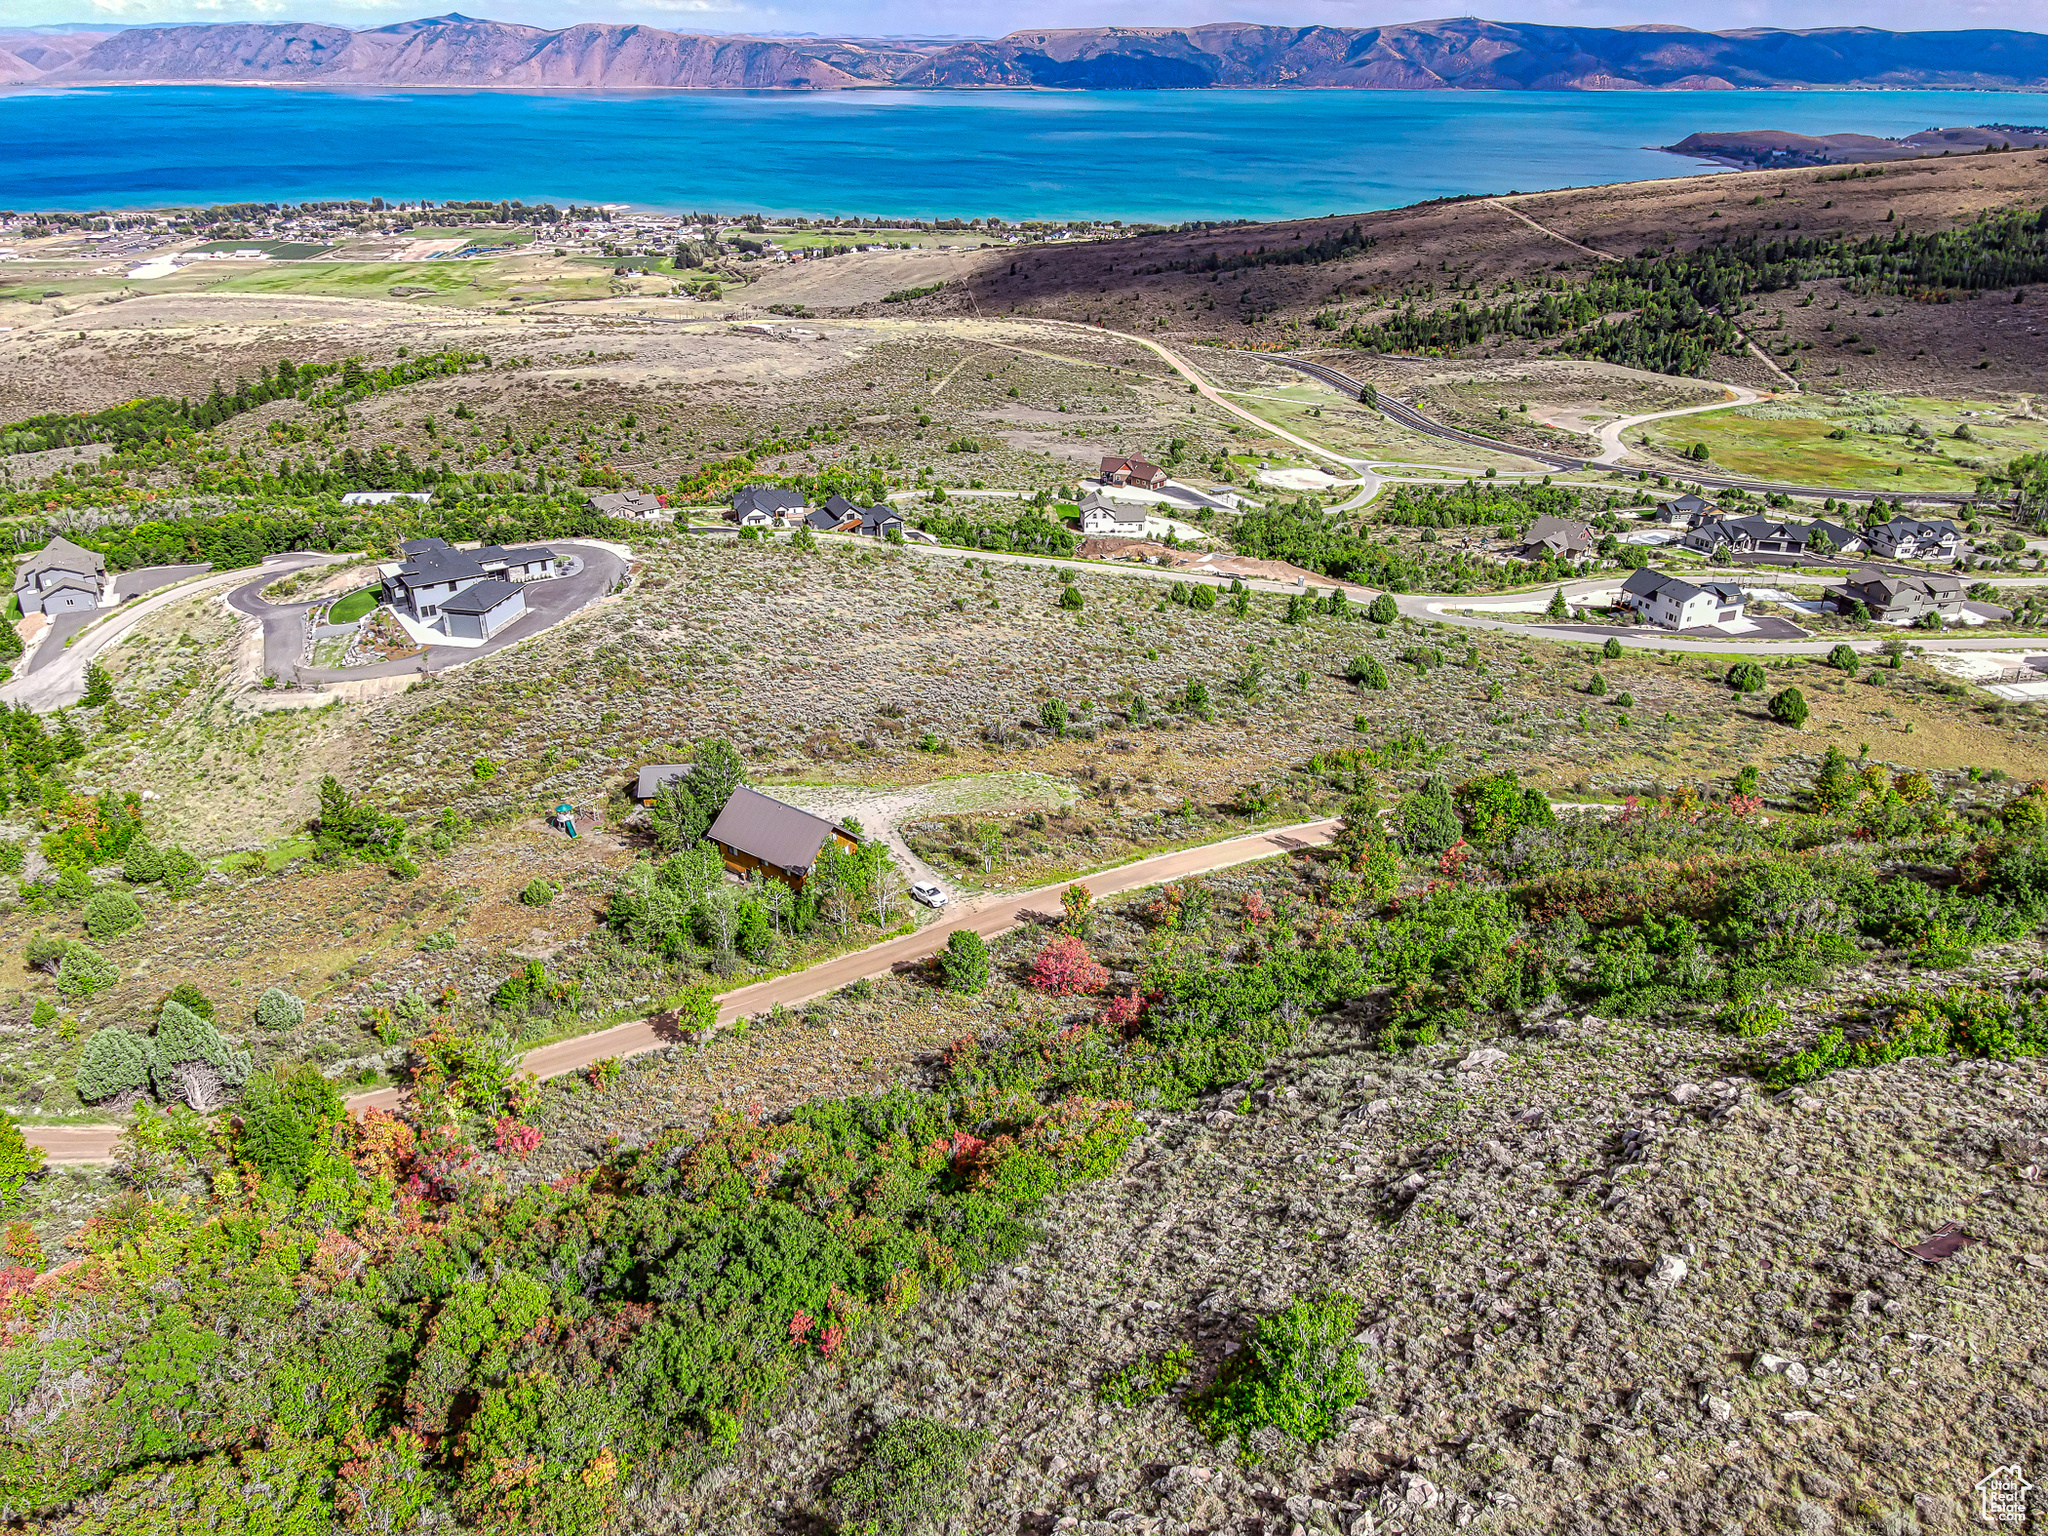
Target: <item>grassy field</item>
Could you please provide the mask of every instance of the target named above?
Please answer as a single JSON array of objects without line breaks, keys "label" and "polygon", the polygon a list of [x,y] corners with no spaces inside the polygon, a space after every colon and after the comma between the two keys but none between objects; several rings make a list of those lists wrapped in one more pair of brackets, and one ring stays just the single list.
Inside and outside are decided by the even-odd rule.
[{"label": "grassy field", "polygon": [[465,226],[417,226],[408,232],[410,239],[451,239],[460,238],[478,246],[506,246],[531,244],[536,236],[529,229],[494,226],[475,227]]},{"label": "grassy field", "polygon": [[290,266],[234,273],[212,286],[225,291],[253,293],[297,293],[344,297],[379,298],[398,297],[467,307],[497,305],[514,296],[565,298],[600,296],[610,292],[609,264],[568,258],[541,260],[518,258],[509,260],[454,263],[425,262],[297,263]]},{"label": "grassy field", "polygon": [[331,247],[332,243],[308,243],[277,240],[220,240],[189,248],[195,253],[207,253],[253,249],[262,251],[272,258],[287,260],[304,260],[318,255]]},{"label": "grassy field", "polygon": [[[1705,442],[1715,466],[1737,473],[1815,485],[1862,486],[1894,484],[1901,490],[1969,490],[1982,472],[2018,454],[2048,448],[2048,421],[2013,417],[2004,403],[1978,400],[1858,394],[1797,399],[1650,424],[1642,429],[1655,446],[1671,452]],[[1909,429],[1917,424],[1926,435],[1912,435]],[[1954,436],[1959,427],[1971,435],[1966,439]]]}]

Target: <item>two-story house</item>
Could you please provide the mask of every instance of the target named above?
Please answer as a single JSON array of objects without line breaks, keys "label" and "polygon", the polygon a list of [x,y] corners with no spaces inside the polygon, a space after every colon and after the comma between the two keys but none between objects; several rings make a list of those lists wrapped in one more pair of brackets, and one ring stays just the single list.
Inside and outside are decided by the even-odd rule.
[{"label": "two-story house", "polygon": [[1885,523],[1873,526],[1868,532],[1870,548],[1880,556],[1898,559],[1953,560],[1961,547],[1961,531],[1948,519],[1921,519],[1899,514]]},{"label": "two-story house", "polygon": [[17,565],[13,587],[24,615],[40,612],[50,616],[99,607],[110,588],[105,557],[59,536]]}]

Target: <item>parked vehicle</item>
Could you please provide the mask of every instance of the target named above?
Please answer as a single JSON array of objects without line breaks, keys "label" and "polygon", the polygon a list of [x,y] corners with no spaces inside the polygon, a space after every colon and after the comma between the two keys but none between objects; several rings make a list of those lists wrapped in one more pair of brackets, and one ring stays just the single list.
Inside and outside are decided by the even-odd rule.
[{"label": "parked vehicle", "polygon": [[938,909],[947,905],[948,897],[941,887],[933,882],[916,882],[909,888],[912,898],[928,907]]}]

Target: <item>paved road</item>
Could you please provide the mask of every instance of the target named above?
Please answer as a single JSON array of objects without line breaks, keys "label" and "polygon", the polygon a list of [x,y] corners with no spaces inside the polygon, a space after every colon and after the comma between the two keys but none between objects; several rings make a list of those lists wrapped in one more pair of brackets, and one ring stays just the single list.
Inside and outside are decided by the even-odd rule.
[{"label": "paved road", "polygon": [[[720,1000],[719,1021],[763,1013],[777,1005],[793,1007],[857,981],[915,965],[943,948],[952,931],[965,928],[989,938],[1014,927],[1034,912],[1059,913],[1062,883],[955,911],[916,932],[725,994]],[[1321,820],[1247,835],[1137,861],[1082,879],[1097,899],[1328,843],[1338,823]],[[683,1041],[672,1014],[661,1014],[538,1048],[524,1055],[520,1068],[543,1079],[569,1074],[604,1058],[643,1054]],[[109,1162],[124,1127],[113,1124],[61,1127],[22,1127],[28,1142],[44,1148],[52,1164]],[[349,1109],[394,1108],[401,1096],[396,1088],[348,1097]]]},{"label": "paved road", "polygon": [[[1610,462],[1546,450],[1526,448],[1449,427],[1376,390],[1373,404],[1384,414],[1403,426],[1427,435],[1496,452],[1514,454],[1563,471],[1618,470],[1645,476],[1656,471],[1626,468]],[[1894,498],[1948,505],[1968,505],[1981,500],[1972,493],[1956,492],[1907,491],[1894,488],[1862,489],[1800,485],[1685,470],[1685,478],[1700,485],[1728,489],[1739,488],[1760,494],[1777,494],[1859,501]],[[1306,372],[1362,400],[1364,384],[1326,364],[1276,353],[1259,355],[1262,359]]]},{"label": "paved road", "polygon": [[556,540],[553,547],[575,549],[583,564],[575,574],[524,586],[528,613],[478,647],[432,646],[419,656],[344,670],[302,666],[305,625],[312,603],[271,604],[259,596],[274,575],[245,584],[230,595],[230,606],[263,624],[264,671],[283,680],[308,685],[442,671],[491,654],[565,620],[615,589],[625,576],[628,562],[606,547],[581,541]]}]

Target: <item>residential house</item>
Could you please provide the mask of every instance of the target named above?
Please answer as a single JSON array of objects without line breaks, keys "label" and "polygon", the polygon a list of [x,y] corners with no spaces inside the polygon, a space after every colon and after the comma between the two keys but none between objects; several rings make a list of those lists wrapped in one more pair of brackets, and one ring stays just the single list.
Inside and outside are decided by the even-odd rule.
[{"label": "residential house", "polygon": [[15,571],[14,590],[24,615],[38,612],[51,615],[97,608],[110,589],[105,557],[59,536],[21,562]]},{"label": "residential house", "polygon": [[1707,517],[1719,513],[1718,507],[1697,494],[1687,493],[1657,506],[1651,514],[1653,522],[1663,526],[1690,527]]},{"label": "residential house", "polygon": [[1084,535],[1144,538],[1148,525],[1147,509],[1143,506],[1113,500],[1093,492],[1079,503],[1080,528]]},{"label": "residential house", "polygon": [[1860,602],[1874,621],[1894,625],[1912,625],[1934,612],[1946,622],[1962,618],[1966,587],[1961,577],[1945,574],[1902,574],[1885,572],[1873,565],[1858,569],[1844,584],[1826,589],[1825,597],[1838,613],[1848,614]]},{"label": "residential house", "polygon": [[[557,554],[549,548],[537,546],[503,547],[492,545],[470,550],[456,549],[439,537],[406,541],[401,547],[406,559],[379,565],[384,579],[382,600],[420,624],[436,625],[452,599],[472,586],[488,581],[511,587],[556,576]],[[475,626],[466,622],[473,616],[465,606],[465,628],[460,631],[441,625],[445,632],[474,634]],[[523,596],[516,611],[501,621],[498,627],[525,609]]]},{"label": "residential house", "polygon": [[488,640],[526,613],[525,596],[521,586],[498,578],[489,578],[472,583],[440,603],[441,626],[451,638]]},{"label": "residential house", "polygon": [[633,798],[639,805],[648,806],[653,803],[661,788],[667,783],[687,778],[694,769],[691,764],[650,764],[641,766],[637,774]]},{"label": "residential house", "polygon": [[1519,552],[1523,558],[1534,561],[1546,558],[1583,564],[1593,556],[1595,541],[1591,525],[1548,515],[1537,518],[1526,532]]},{"label": "residential house", "polygon": [[1103,484],[1136,486],[1153,490],[1163,490],[1169,478],[1165,470],[1142,459],[1130,457],[1106,457],[1101,460],[1099,478]]},{"label": "residential house", "polygon": [[1711,626],[1742,618],[1746,602],[1740,588],[1731,583],[1717,582],[1696,583],[1645,567],[1636,571],[1622,586],[1623,603],[1644,615],[1650,622],[1669,629],[1682,630]]},{"label": "residential house", "polygon": [[859,839],[840,825],[741,785],[736,787],[705,836],[719,848],[728,869],[742,876],[757,870],[799,888],[810,875],[829,840],[848,853],[859,847]]},{"label": "residential house", "polygon": [[787,527],[803,521],[808,507],[807,499],[799,492],[763,485],[744,487],[734,494],[728,519],[743,526],[764,527]]},{"label": "residential house", "polygon": [[591,509],[603,516],[650,521],[666,516],[666,500],[658,495],[635,490],[591,495],[587,500]]},{"label": "residential house", "polygon": [[861,516],[855,531],[862,535],[886,539],[891,533],[902,534],[906,526],[904,519],[895,513],[884,503],[861,509]]},{"label": "residential house", "polygon": [[1867,533],[1871,549],[1881,557],[1902,559],[1953,560],[1960,550],[1961,532],[1949,519],[1926,520],[1898,514],[1887,522],[1870,528]]},{"label": "residential house", "polygon": [[1734,553],[1777,553],[1803,555],[1810,552],[1816,533],[1825,533],[1830,550],[1839,553],[1859,553],[1864,548],[1863,535],[1852,529],[1824,521],[1806,525],[1757,515],[1732,518],[1716,513],[1693,526],[1682,540],[1684,547],[1711,554],[1724,548]]},{"label": "residential house", "polygon": [[1867,551],[1867,540],[1862,530],[1821,520],[1809,525],[1807,551],[1811,554],[1825,553],[1821,547],[1821,537],[1825,535],[1827,551],[1840,554],[1861,554]]}]

